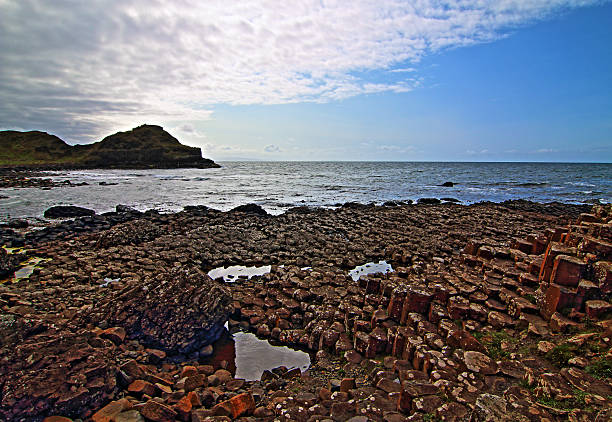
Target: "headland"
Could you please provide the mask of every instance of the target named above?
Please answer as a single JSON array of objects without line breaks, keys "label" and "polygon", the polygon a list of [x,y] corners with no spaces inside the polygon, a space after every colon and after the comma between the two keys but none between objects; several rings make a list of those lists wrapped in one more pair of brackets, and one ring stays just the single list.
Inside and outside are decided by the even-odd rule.
[{"label": "headland", "polygon": [[0,131],[0,168],[49,170],[70,169],[135,169],[158,168],[214,168],[220,166],[211,160],[203,158],[200,148],[185,146],[160,126],[152,125],[141,125],[129,131],[116,133],[92,144],[71,146],[56,136],[40,131],[21,132],[17,131]]}]

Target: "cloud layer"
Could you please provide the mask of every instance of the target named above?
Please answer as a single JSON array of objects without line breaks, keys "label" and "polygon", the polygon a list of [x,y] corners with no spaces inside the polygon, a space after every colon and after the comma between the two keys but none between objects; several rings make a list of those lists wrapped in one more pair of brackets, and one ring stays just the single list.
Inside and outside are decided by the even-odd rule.
[{"label": "cloud layer", "polygon": [[[327,102],[367,93],[411,91],[420,83],[412,67],[424,55],[441,50],[494,40],[520,25],[572,8],[598,3],[594,0],[476,0],[446,1],[354,0],[349,2],[310,0],[281,2],[274,0],[247,1],[137,0],[116,1],[42,0],[0,0],[0,128],[38,128],[52,131],[74,141],[97,137],[111,130],[145,122],[194,121],[208,118],[214,104],[275,104],[293,102]],[[388,76],[383,78],[375,71],[381,71]]]}]

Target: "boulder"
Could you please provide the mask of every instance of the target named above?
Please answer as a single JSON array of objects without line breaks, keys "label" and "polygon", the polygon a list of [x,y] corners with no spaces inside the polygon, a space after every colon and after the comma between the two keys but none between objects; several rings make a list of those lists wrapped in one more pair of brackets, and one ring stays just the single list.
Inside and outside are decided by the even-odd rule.
[{"label": "boulder", "polygon": [[44,211],[44,218],[70,218],[86,216],[92,216],[96,214],[94,210],[89,209],[77,206],[53,206]]},{"label": "boulder", "polygon": [[108,325],[124,327],[128,339],[135,339],[148,347],[161,350],[169,355],[190,353],[198,351],[217,340],[224,329],[224,325],[232,311],[231,302],[231,295],[226,287],[212,280],[200,270],[176,267],[168,271],[160,271],[155,277],[151,277],[139,282],[128,283],[121,289],[110,293],[104,301],[83,316],[86,321],[97,325],[103,321]]},{"label": "boulder", "polygon": [[230,210],[231,213],[240,212],[251,214],[254,214],[264,216],[268,215],[268,214],[262,207],[258,205],[253,203],[248,203],[250,204],[241,205]]},{"label": "boulder", "polygon": [[18,269],[21,259],[19,255],[14,255],[8,254],[4,248],[0,248],[0,279],[6,278],[13,275],[14,271]]}]

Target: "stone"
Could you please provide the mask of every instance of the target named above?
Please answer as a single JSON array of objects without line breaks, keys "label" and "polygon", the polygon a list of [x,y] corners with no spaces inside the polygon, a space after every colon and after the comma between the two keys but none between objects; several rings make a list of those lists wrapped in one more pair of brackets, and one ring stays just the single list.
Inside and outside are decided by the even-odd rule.
[{"label": "stone", "polygon": [[602,293],[607,294],[612,293],[612,262],[608,261],[598,261],[593,264],[594,280]]},{"label": "stone", "polygon": [[155,385],[147,381],[143,380],[136,380],[130,384],[127,389],[128,392],[135,395],[139,397],[143,395],[146,395],[150,397],[154,397],[157,393],[158,389]]},{"label": "stone", "polygon": [[574,307],[576,296],[575,292],[565,287],[551,283],[546,292],[544,300],[544,304],[541,308],[540,313],[545,319],[549,320],[555,312],[567,308]]},{"label": "stone", "polygon": [[148,361],[153,364],[157,364],[164,360],[165,359],[167,355],[164,351],[155,349],[146,349],[145,352],[147,353]]},{"label": "stone", "polygon": [[442,405],[442,400],[439,396],[435,395],[429,395],[427,396],[423,396],[414,398],[412,404],[412,410],[421,412],[426,413],[433,413],[438,407]]},{"label": "stone", "polygon": [[111,402],[98,411],[92,415],[92,422],[111,422],[123,411],[131,408],[131,405],[127,399],[122,399]]},{"label": "stone", "polygon": [[515,320],[508,315],[504,313],[496,311],[492,311],[488,313],[487,319],[488,323],[492,325],[495,329],[499,329],[512,326],[515,324]]},{"label": "stone", "polygon": [[95,215],[95,211],[90,209],[85,208],[76,206],[53,206],[44,211],[44,218],[69,218],[87,216],[91,216]]},{"label": "stone", "polygon": [[401,322],[404,323],[408,314],[412,312],[421,313],[426,313],[428,310],[434,293],[425,288],[418,286],[409,286],[408,289],[402,310]]},{"label": "stone", "polygon": [[356,412],[356,408],[355,403],[343,402],[334,402],[331,407],[330,411],[330,415],[334,421],[345,421],[349,419],[354,416]]},{"label": "stone", "polygon": [[198,370],[195,366],[187,365],[182,368],[180,378],[184,378],[198,374]]},{"label": "stone", "polygon": [[173,422],[177,416],[177,413],[173,409],[166,405],[154,400],[150,400],[140,409],[140,413],[146,418],[154,422]]},{"label": "stone", "polygon": [[573,287],[577,286],[580,280],[584,276],[587,265],[584,261],[579,258],[565,255],[557,255],[554,260],[553,268],[550,280],[553,283],[560,285]]},{"label": "stone", "polygon": [[44,418],[42,422],[72,422],[72,419],[66,417],[60,416],[49,416],[49,417]]},{"label": "stone", "polygon": [[354,378],[343,378],[341,382],[339,391],[344,392],[348,392],[351,390],[356,388],[356,383]]},{"label": "stone", "polygon": [[99,334],[101,338],[105,338],[111,340],[115,345],[119,345],[124,341],[126,334],[125,330],[121,327],[112,327],[104,330]]},{"label": "stone", "polygon": [[526,371],[525,366],[520,361],[512,360],[502,360],[497,363],[500,372],[505,375],[514,378],[519,379],[523,379]]},{"label": "stone", "polygon": [[255,407],[255,401],[251,393],[243,393],[235,396],[230,399],[220,403],[213,407],[212,411],[215,415],[222,416],[230,416],[233,420],[242,416],[247,416],[253,414]]},{"label": "stone", "polygon": [[262,216],[266,216],[269,214],[260,205],[252,203],[248,203],[250,204],[246,204],[238,206],[229,211],[229,212],[233,213],[240,212],[244,213],[257,215]]},{"label": "stone", "polygon": [[138,410],[128,410],[130,411],[123,412],[118,415],[115,417],[114,422],[145,422],[145,421],[144,417],[140,414]]},{"label": "stone", "polygon": [[198,270],[189,270],[179,267],[175,267],[166,271],[159,270],[156,277],[135,283],[129,283],[119,290],[109,292],[102,302],[83,315],[83,322],[89,321],[97,324],[104,320],[110,325],[123,327],[129,338],[138,341],[142,344],[165,352],[170,355],[179,353],[184,354],[192,353],[217,340],[223,331],[225,323],[232,310],[230,291],[222,285],[214,282],[204,273]]},{"label": "stone", "polygon": [[585,303],[585,311],[587,316],[592,319],[600,319],[601,316],[606,315],[612,315],[612,304],[608,302],[601,300],[592,300]]},{"label": "stone", "polygon": [[565,317],[558,312],[555,312],[552,316],[550,320],[549,325],[552,330],[556,332],[560,332],[565,333],[571,330],[577,329],[581,327],[581,324],[575,322]]},{"label": "stone", "polygon": [[466,351],[464,354],[464,360],[468,370],[485,375],[491,375],[497,373],[498,369],[497,364],[490,358],[486,355],[482,353],[475,351]]},{"label": "stone", "polygon": [[190,392],[196,389],[207,385],[208,379],[204,374],[196,374],[198,375],[193,375],[186,378],[184,382],[184,389],[186,392]]},{"label": "stone", "polygon": [[386,392],[387,393],[399,392],[402,390],[402,386],[398,383],[388,378],[381,378],[376,385],[377,388],[382,390]]},{"label": "stone", "polygon": [[537,345],[537,349],[541,354],[545,354],[555,348],[555,344],[551,342],[547,341],[539,341]]},{"label": "stone", "polygon": [[454,402],[450,402],[444,404],[437,409],[436,410],[436,417],[444,422],[460,422],[464,421],[468,413],[468,409],[464,406],[458,403]]}]

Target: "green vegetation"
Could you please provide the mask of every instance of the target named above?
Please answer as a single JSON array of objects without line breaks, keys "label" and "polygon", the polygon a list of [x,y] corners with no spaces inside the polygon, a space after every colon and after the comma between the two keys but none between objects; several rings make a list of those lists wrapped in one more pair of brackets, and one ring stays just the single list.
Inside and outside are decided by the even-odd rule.
[{"label": "green vegetation", "polygon": [[567,399],[559,400],[553,398],[549,396],[543,396],[538,398],[537,402],[543,405],[557,409],[562,410],[569,410],[576,409],[589,410],[587,403],[587,398],[589,394],[583,391],[576,389],[572,391],[573,397]]},{"label": "green vegetation", "polygon": [[590,374],[599,379],[612,378],[612,358],[608,357],[602,357],[594,361],[586,367],[586,372]]},{"label": "green vegetation", "polygon": [[505,332],[501,331],[499,332],[484,332],[486,333],[478,332],[474,333],[474,337],[486,348],[488,356],[496,360],[510,357],[510,353],[502,349],[502,342],[516,343],[518,340],[512,337]]},{"label": "green vegetation", "polygon": [[577,345],[566,343],[558,345],[550,351],[546,353],[545,357],[554,364],[559,367],[563,367],[567,365],[568,361],[577,355],[578,349]]},{"label": "green vegetation", "polygon": [[428,413],[423,415],[423,420],[426,422],[440,422],[441,420],[436,417],[435,414],[431,413]]}]

